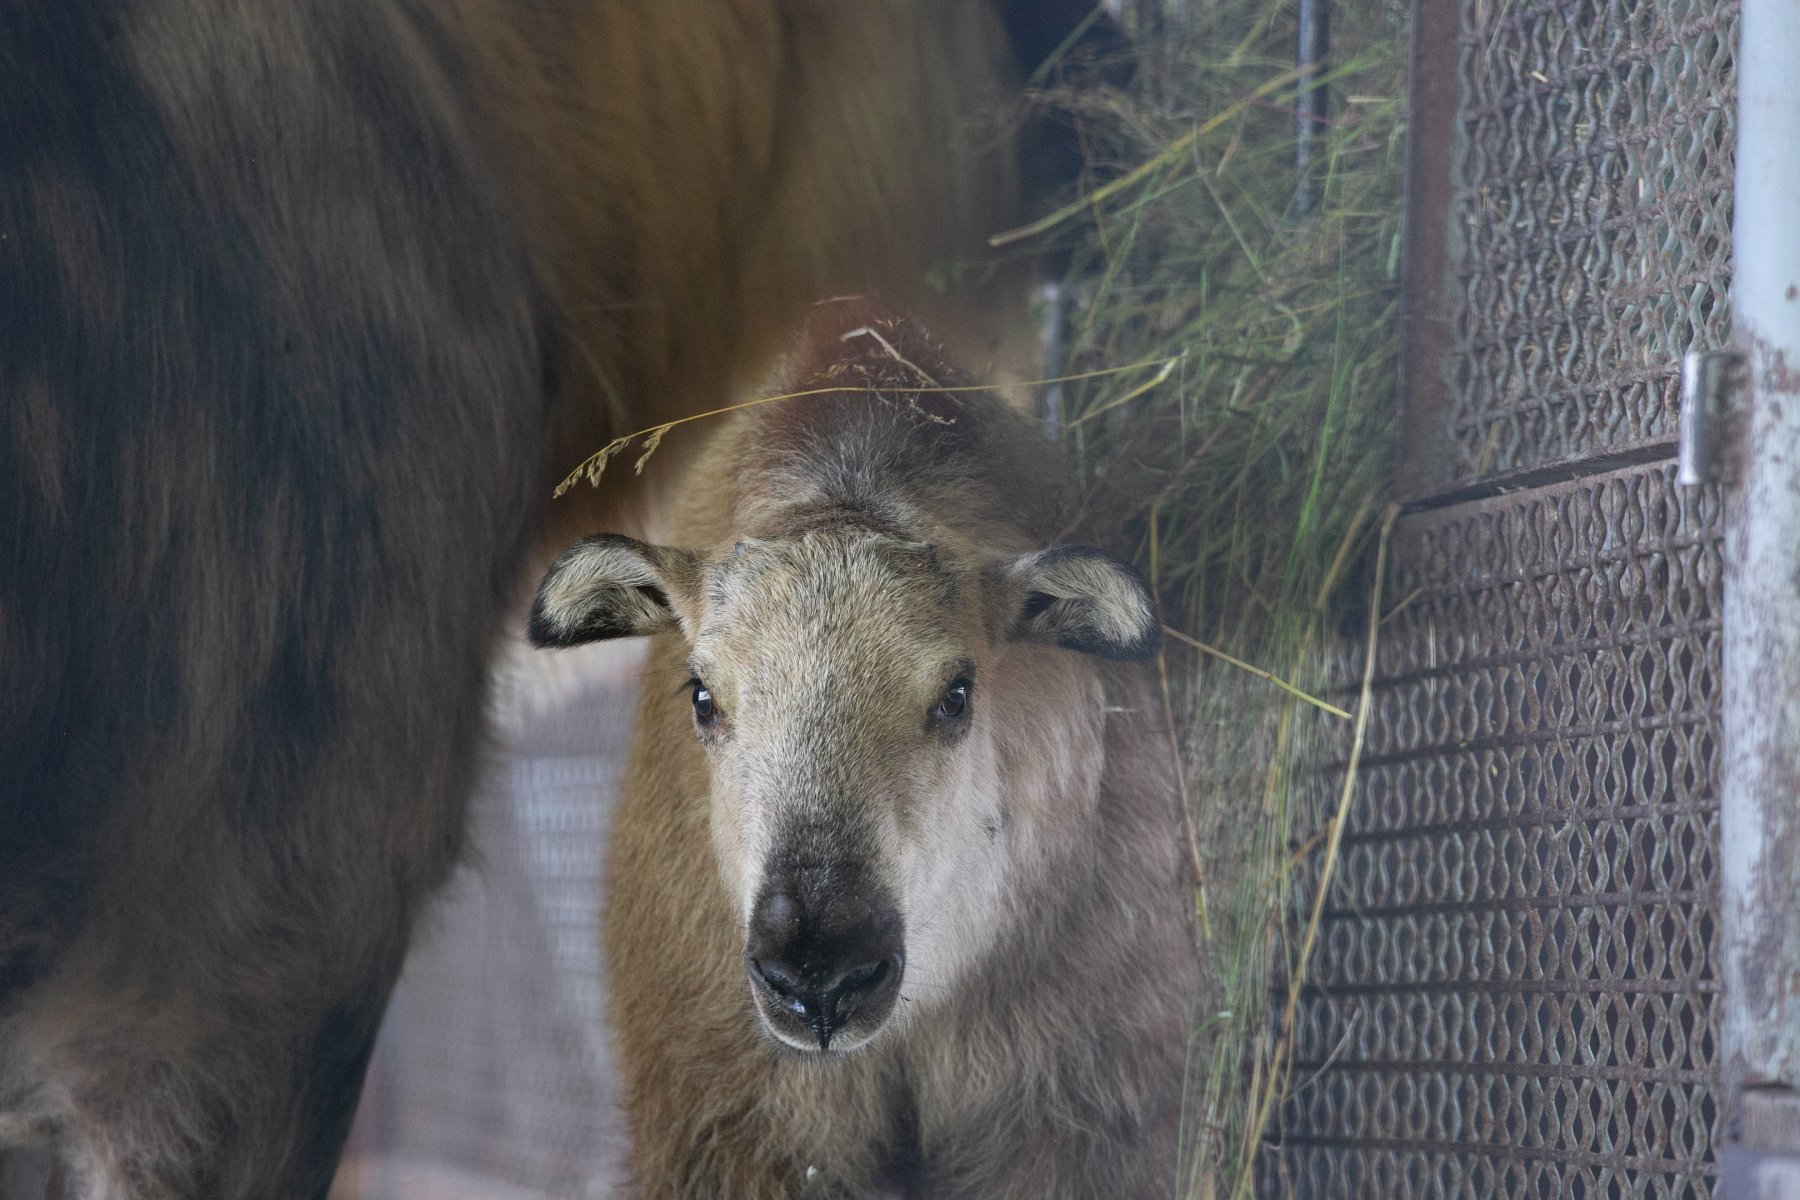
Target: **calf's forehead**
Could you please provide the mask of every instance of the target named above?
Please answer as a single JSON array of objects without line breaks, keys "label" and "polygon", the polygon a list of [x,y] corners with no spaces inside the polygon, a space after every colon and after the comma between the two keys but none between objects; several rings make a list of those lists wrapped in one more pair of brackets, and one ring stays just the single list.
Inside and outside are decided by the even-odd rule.
[{"label": "calf's forehead", "polygon": [[824,673],[847,682],[935,672],[942,662],[965,656],[971,632],[964,602],[965,573],[926,546],[880,535],[815,533],[798,537],[738,544],[713,560],[707,571],[707,597],[694,657],[773,681],[793,675]]}]

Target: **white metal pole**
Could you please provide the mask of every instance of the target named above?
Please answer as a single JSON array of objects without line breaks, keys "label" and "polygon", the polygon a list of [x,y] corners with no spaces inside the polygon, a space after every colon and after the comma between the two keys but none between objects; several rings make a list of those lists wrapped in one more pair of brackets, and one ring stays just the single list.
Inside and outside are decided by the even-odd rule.
[{"label": "white metal pole", "polygon": [[1724,1193],[1728,1200],[1769,1200],[1800,1196],[1800,70],[1800,0],[1743,0],[1737,82],[1739,94],[1734,225],[1734,342],[1744,358],[1747,388],[1734,405],[1737,433],[1726,529],[1723,631],[1722,860],[1723,1079],[1725,1099]]}]

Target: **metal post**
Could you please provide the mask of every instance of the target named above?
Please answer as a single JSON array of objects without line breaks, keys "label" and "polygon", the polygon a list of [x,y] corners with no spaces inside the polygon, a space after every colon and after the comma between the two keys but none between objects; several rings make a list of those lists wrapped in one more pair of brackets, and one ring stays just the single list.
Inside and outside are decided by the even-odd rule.
[{"label": "metal post", "polygon": [[1408,118],[1402,259],[1401,362],[1395,492],[1402,500],[1415,500],[1442,490],[1448,468],[1457,460],[1450,442],[1451,400],[1444,368],[1454,343],[1450,243],[1453,155],[1459,107],[1459,82],[1456,70],[1461,5],[1437,0],[1412,0],[1408,82]]},{"label": "metal post", "polygon": [[[1067,288],[1057,281],[1048,281],[1039,289],[1040,319],[1040,378],[1054,379],[1065,374],[1064,347],[1067,319]],[[1059,382],[1047,384],[1042,394],[1040,413],[1045,438],[1053,443],[1062,438],[1064,414],[1064,386]]]},{"label": "metal post", "polygon": [[1722,935],[1725,1138],[1722,1179],[1726,1200],[1763,1200],[1800,1195],[1800,210],[1800,96],[1792,66],[1800,57],[1800,0],[1743,0],[1738,71],[1739,110],[1734,223],[1734,342],[1745,359],[1747,390],[1738,400],[1736,484],[1729,490],[1723,622]]},{"label": "metal post", "polygon": [[1319,80],[1324,73],[1330,40],[1330,0],[1299,0],[1296,66],[1315,66],[1315,71],[1302,86],[1296,105],[1296,157],[1297,181],[1293,204],[1296,214],[1305,215],[1315,207],[1319,196],[1312,166],[1315,144],[1324,131],[1327,115],[1328,91]]}]

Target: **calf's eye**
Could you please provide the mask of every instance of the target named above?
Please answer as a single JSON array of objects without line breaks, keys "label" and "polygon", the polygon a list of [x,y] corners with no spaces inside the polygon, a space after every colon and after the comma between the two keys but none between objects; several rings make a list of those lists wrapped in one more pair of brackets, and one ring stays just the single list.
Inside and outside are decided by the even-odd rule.
[{"label": "calf's eye", "polygon": [[941,721],[955,720],[965,716],[973,683],[966,678],[959,677],[946,687],[933,710],[933,716]]},{"label": "calf's eye", "polygon": [[718,711],[711,693],[702,680],[694,679],[689,683],[692,693],[692,701],[696,721],[703,726],[709,726],[715,723],[718,717]]}]

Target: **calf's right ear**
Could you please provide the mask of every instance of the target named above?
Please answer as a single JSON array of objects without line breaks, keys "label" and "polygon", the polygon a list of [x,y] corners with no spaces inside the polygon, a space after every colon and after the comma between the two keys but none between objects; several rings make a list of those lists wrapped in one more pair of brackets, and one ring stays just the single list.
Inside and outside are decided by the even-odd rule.
[{"label": "calf's right ear", "polygon": [[1010,606],[1003,625],[1011,639],[1040,642],[1121,661],[1146,661],[1155,657],[1161,641],[1155,602],[1143,577],[1131,566],[1096,548],[1081,546],[1058,546],[1021,556],[1000,566],[1002,604]]},{"label": "calf's right ear", "polygon": [[605,534],[584,538],[558,557],[541,582],[530,614],[529,637],[538,647],[567,647],[606,639],[653,634],[668,627],[692,623],[700,573],[699,557],[690,551],[647,544],[620,535]]}]

